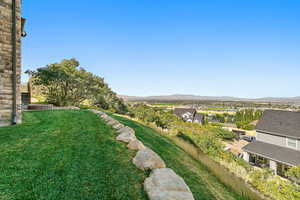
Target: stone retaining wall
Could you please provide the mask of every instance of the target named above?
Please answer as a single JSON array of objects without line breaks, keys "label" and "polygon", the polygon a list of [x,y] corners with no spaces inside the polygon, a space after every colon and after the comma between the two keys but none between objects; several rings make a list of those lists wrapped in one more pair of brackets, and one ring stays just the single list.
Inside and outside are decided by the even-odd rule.
[{"label": "stone retaining wall", "polygon": [[107,124],[112,126],[117,132],[119,134],[116,138],[116,140],[126,143],[129,149],[137,150],[137,154],[133,159],[133,164],[137,167],[142,170],[151,170],[150,176],[144,181],[144,189],[148,196],[150,200],[194,200],[193,195],[189,188],[186,184],[184,180],[179,176],[171,169],[167,167],[164,161],[154,151],[147,147],[140,141],[135,137],[135,132],[132,128],[125,126],[118,121],[113,118],[109,116],[105,113],[97,110],[91,109],[90,111],[98,115],[105,120]]},{"label": "stone retaining wall", "polygon": [[26,110],[77,110],[81,109],[79,107],[71,106],[63,106],[61,107],[55,106],[51,104],[30,104],[28,105]]},{"label": "stone retaining wall", "polygon": [[[12,39],[12,0],[0,0],[0,126],[9,125],[12,123],[13,92],[13,86],[12,73],[13,75],[12,66],[12,54],[13,50]],[[21,63],[21,16],[20,11],[21,9],[20,0],[16,0],[17,14],[16,16],[17,20],[17,47],[16,45],[17,53],[17,77],[16,81],[17,85],[17,123],[21,123],[21,100],[20,85]]]}]

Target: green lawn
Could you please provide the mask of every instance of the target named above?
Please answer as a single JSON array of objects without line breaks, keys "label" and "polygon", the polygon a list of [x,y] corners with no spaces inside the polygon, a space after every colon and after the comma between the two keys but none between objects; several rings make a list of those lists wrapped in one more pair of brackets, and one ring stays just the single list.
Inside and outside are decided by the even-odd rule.
[{"label": "green lawn", "polygon": [[200,200],[217,199],[224,200],[245,199],[234,192],[229,188],[224,185],[213,175],[209,171],[206,167],[197,161],[193,159],[183,151],[175,145],[167,138],[162,136],[149,127],[143,125],[125,118],[117,116],[113,116],[117,119],[122,123],[135,129],[137,138],[142,141],[145,145],[149,147],[159,154],[166,163],[168,167],[172,168],[178,175],[182,176],[191,189],[196,200]]},{"label": "green lawn", "polygon": [[0,200],[89,200],[116,200],[147,199],[142,187],[146,174],[139,170],[132,164],[131,160],[135,154],[133,151],[127,150],[126,146],[116,141],[113,131],[110,127],[106,126],[102,120],[97,116],[87,111],[36,111],[23,113],[23,124],[17,126],[0,128]]},{"label": "green lawn", "polygon": [[[35,111],[23,113],[23,125],[0,128],[0,200],[85,200],[89,199],[98,200],[126,200],[147,199],[142,186],[147,174],[136,168],[131,161],[136,152],[127,149],[125,144],[115,141],[115,131],[104,123],[98,116],[87,111]],[[165,160],[168,167],[170,167],[183,177],[192,190],[196,200],[219,199],[226,200],[243,199],[237,195],[218,181],[204,166],[190,157],[166,138],[161,136],[153,130],[128,119],[117,117],[120,121],[136,130],[137,137],[146,145],[154,150]]]}]

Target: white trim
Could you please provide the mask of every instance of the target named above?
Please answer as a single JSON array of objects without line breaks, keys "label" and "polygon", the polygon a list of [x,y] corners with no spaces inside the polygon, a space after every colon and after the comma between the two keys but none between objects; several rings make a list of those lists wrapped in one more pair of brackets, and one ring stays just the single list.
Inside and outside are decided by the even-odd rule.
[{"label": "white trim", "polygon": [[[286,147],[293,149],[299,150],[298,149],[298,140],[293,138],[287,137],[286,138]],[[295,140],[296,142],[296,147],[292,147],[288,145],[288,140],[290,139],[291,140]]]}]

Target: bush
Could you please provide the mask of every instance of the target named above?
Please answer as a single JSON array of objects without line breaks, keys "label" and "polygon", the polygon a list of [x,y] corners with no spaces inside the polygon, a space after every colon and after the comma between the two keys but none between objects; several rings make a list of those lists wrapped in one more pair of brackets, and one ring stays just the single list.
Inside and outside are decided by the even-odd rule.
[{"label": "bush", "polygon": [[223,152],[223,146],[221,143],[220,139],[219,139],[212,135],[192,135],[190,136],[197,145],[204,153],[209,155],[213,157],[219,157],[221,152]]},{"label": "bush", "polygon": [[286,173],[286,176],[293,181],[297,183],[300,183],[300,165],[293,167],[289,169]]},{"label": "bush", "polygon": [[254,130],[255,129],[255,125],[251,124],[248,124],[243,126],[242,125],[242,129],[247,130]]},{"label": "bush", "polygon": [[286,180],[284,180],[278,177],[273,177],[273,172],[269,169],[263,169],[262,171],[256,170],[250,173],[250,180],[251,184],[257,188],[260,191],[271,196],[272,198],[280,200],[293,200],[300,199],[300,195],[299,186],[295,185],[290,182]]},{"label": "bush", "polygon": [[130,110],[132,114],[133,115],[140,120],[147,123],[153,123],[157,126],[163,129],[171,128],[173,125],[179,121],[179,119],[171,113],[169,112],[165,112],[159,109],[155,109],[150,107],[143,104],[138,104],[130,107],[131,108]]},{"label": "bush", "polygon": [[232,132],[225,130],[221,128],[209,128],[210,131],[216,134],[216,136],[224,140],[231,140],[235,138],[236,136],[236,134]]}]

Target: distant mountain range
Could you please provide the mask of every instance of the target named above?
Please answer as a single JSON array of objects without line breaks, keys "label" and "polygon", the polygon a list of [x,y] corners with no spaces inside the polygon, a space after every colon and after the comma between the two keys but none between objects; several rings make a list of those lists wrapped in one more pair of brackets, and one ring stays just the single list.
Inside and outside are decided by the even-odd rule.
[{"label": "distant mountain range", "polygon": [[152,100],[163,101],[181,101],[185,100],[200,101],[206,100],[217,101],[243,101],[264,102],[277,102],[288,103],[286,102],[293,103],[300,103],[300,96],[296,97],[275,97],[255,98],[242,98],[226,96],[207,96],[189,95],[179,94],[176,94],[172,95],[152,96],[140,97],[142,96],[134,96],[118,95],[122,98],[127,101],[148,101]]}]

